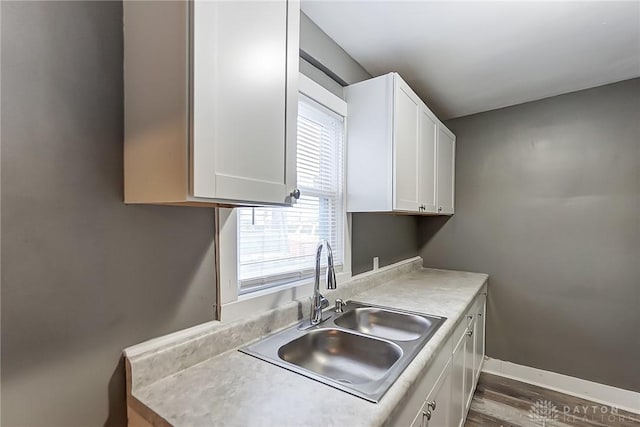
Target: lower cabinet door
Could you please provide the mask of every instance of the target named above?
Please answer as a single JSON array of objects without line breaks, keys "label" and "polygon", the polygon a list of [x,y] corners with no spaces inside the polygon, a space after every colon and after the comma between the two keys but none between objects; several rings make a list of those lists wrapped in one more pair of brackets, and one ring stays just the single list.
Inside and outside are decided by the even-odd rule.
[{"label": "lower cabinet door", "polygon": [[474,361],[475,351],[474,346],[475,342],[474,331],[474,323],[471,323],[467,331],[467,335],[465,336],[464,355],[465,360],[464,363],[464,413],[466,414],[472,400],[475,386],[475,368]]},{"label": "lower cabinet door", "polygon": [[413,422],[412,427],[450,427],[451,383],[451,361],[449,361],[428,396],[420,411]]},{"label": "lower cabinet door", "polygon": [[461,426],[464,418],[464,412],[465,407],[464,396],[465,352],[465,348],[466,336],[464,336],[457,345],[452,356],[451,369],[451,385],[450,420],[449,425],[456,427]]},{"label": "lower cabinet door", "polygon": [[427,426],[432,427],[448,427],[451,425],[449,419],[450,415],[451,393],[451,374],[448,368],[444,373],[439,382],[438,389],[432,392],[426,403],[427,409],[431,411],[431,416],[427,423]]},{"label": "lower cabinet door", "polygon": [[476,382],[477,382],[485,353],[485,331],[486,301],[486,297],[482,294],[479,298],[478,308],[476,316],[474,331],[475,340],[474,351],[474,373]]}]

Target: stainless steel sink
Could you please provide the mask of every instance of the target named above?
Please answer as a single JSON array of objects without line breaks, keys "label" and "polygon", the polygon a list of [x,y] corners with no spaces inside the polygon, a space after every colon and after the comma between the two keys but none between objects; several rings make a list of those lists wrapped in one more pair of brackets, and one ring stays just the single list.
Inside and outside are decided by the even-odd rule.
[{"label": "stainless steel sink", "polygon": [[240,351],[315,380],[373,402],[377,403],[446,319],[446,318],[350,301],[343,313],[325,312],[327,319],[318,325],[310,327],[304,322],[264,338],[257,342],[240,349]]},{"label": "stainless steel sink", "polygon": [[278,351],[279,357],[283,360],[333,380],[348,384],[360,384],[380,380],[404,353],[398,345],[387,341],[379,340],[337,329],[315,329],[281,347]]},{"label": "stainless steel sink", "polygon": [[386,309],[371,307],[361,307],[350,311],[337,318],[335,321],[336,325],[363,333],[383,338],[399,341],[409,341],[418,339],[433,326],[435,319],[419,315],[399,312]]}]

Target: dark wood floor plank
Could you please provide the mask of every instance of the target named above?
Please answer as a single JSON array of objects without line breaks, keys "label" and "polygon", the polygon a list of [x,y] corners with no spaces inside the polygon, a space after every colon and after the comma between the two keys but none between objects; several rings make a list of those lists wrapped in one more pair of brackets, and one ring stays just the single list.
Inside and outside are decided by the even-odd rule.
[{"label": "dark wood floor plank", "polygon": [[482,373],[474,397],[471,409],[465,427],[490,426],[519,427],[531,426],[604,427],[640,427],[640,415],[618,409],[552,390],[536,386],[500,376]]},{"label": "dark wood floor plank", "polygon": [[515,424],[507,423],[505,421],[495,417],[472,410],[471,409],[466,419],[465,427],[521,427]]}]

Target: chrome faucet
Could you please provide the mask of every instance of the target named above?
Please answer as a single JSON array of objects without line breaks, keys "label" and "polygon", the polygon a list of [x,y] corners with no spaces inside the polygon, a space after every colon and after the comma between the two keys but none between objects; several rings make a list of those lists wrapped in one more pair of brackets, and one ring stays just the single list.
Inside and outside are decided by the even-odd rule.
[{"label": "chrome faucet", "polygon": [[327,240],[323,239],[318,243],[316,257],[315,272],[314,291],[311,304],[310,325],[316,325],[322,322],[322,310],[328,306],[328,301],[319,291],[320,261],[323,247],[326,247],[328,264],[327,267],[327,275],[326,286],[328,290],[336,289],[336,280],[333,262],[332,250]]}]

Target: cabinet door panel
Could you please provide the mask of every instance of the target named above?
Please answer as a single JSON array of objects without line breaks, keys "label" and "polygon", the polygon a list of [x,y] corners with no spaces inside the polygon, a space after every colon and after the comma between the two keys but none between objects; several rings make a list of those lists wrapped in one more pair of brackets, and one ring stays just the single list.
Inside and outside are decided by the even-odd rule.
[{"label": "cabinet door panel", "polygon": [[420,101],[406,84],[398,79],[395,90],[394,125],[394,190],[394,210],[418,211],[418,153],[419,121]]},{"label": "cabinet door panel", "polygon": [[423,107],[420,116],[420,133],[419,156],[419,203],[425,207],[424,212],[434,213],[437,212],[436,199],[436,185],[437,181],[436,172],[436,150],[437,120],[430,111]]},{"label": "cabinet door panel", "polygon": [[464,354],[465,363],[464,370],[464,412],[465,414],[471,402],[473,395],[475,383],[474,368],[474,338],[473,323],[471,323],[468,334],[472,334],[465,337]]},{"label": "cabinet door panel", "polygon": [[456,348],[453,354],[451,370],[451,383],[450,426],[460,426],[464,418],[464,385],[465,363],[465,339],[463,338]]},{"label": "cabinet door panel", "polygon": [[450,423],[451,385],[452,376],[448,369],[443,374],[438,384],[427,400],[427,405],[432,402],[435,404],[435,409],[431,409],[431,419],[427,422],[428,427],[448,427],[452,424]]},{"label": "cabinet door panel", "polygon": [[439,125],[437,144],[437,190],[438,212],[444,214],[453,214],[454,210],[455,150],[455,137],[441,125]]},{"label": "cabinet door panel", "polygon": [[283,204],[293,188],[291,178],[295,179],[295,171],[291,171],[291,154],[295,155],[295,135],[291,135],[291,120],[297,116],[297,102],[287,102],[288,79],[297,79],[297,65],[293,76],[287,34],[295,24],[288,13],[296,10],[285,2],[257,2],[233,1],[193,2],[193,85],[192,188],[193,196]]},{"label": "cabinet door panel", "polygon": [[479,298],[478,309],[476,314],[476,318],[474,332],[475,336],[474,353],[474,371],[475,379],[477,382],[485,352],[485,331],[486,301],[486,295],[480,295]]}]

